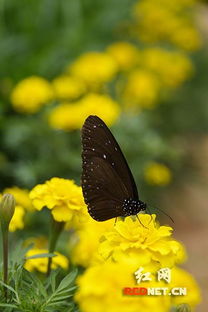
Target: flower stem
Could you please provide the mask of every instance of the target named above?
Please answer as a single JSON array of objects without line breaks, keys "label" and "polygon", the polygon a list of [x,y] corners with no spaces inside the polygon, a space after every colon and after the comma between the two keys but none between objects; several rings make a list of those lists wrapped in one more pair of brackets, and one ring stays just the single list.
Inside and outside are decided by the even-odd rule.
[{"label": "flower stem", "polygon": [[[65,223],[66,222],[59,222],[55,221],[52,217],[51,228],[49,243],[48,253],[53,253],[56,247],[57,242],[60,235],[64,227]],[[52,257],[49,257],[48,259],[47,276],[49,276],[51,271]]]},{"label": "flower stem", "polygon": [[[3,253],[3,280],[6,285],[8,282],[8,228],[4,227],[4,230],[2,227],[2,235]],[[4,294],[6,300],[7,298],[7,289],[4,285]]]},{"label": "flower stem", "polygon": [[[15,210],[15,199],[13,195],[8,193],[4,194],[0,202],[0,220],[2,235],[3,255],[3,280],[6,285],[8,282],[8,243],[9,225],[14,214]],[[7,301],[7,287],[4,286],[4,292],[5,298]]]}]

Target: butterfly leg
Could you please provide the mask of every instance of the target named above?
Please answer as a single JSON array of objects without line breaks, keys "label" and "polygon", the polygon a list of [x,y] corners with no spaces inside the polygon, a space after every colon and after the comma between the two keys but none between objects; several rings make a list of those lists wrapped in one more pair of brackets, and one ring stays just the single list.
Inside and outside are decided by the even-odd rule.
[{"label": "butterfly leg", "polygon": [[152,222],[153,216],[152,218],[152,214],[150,214],[151,218],[148,224],[148,225]]},{"label": "butterfly leg", "polygon": [[137,214],[136,216],[139,222],[144,228],[149,229],[145,226],[144,226],[138,216]]},{"label": "butterfly leg", "polygon": [[153,218],[151,212],[148,208],[147,206],[146,209],[148,213],[151,217],[150,221],[149,221],[148,225],[151,223]]},{"label": "butterfly leg", "polygon": [[115,227],[117,220],[117,216],[115,219],[114,225]]}]

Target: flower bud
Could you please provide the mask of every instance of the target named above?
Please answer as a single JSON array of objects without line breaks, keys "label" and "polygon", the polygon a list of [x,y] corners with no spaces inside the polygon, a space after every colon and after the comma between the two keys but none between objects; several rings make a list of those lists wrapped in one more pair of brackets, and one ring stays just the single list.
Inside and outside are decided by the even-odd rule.
[{"label": "flower bud", "polygon": [[0,221],[2,228],[8,227],[11,220],[14,214],[15,208],[15,199],[13,195],[11,194],[4,194],[1,200],[0,205]]},{"label": "flower bud", "polygon": [[191,309],[189,305],[185,303],[178,305],[176,309],[176,312],[191,312]]}]

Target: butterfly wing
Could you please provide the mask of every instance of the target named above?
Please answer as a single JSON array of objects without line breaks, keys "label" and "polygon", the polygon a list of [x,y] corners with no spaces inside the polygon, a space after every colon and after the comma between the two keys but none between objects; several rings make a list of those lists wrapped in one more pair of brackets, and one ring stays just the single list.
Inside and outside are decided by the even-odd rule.
[{"label": "butterfly wing", "polygon": [[98,157],[93,157],[93,156],[89,158],[89,163],[85,159],[83,166],[82,183],[82,187],[85,201],[88,206],[88,212],[94,219],[98,221],[102,221],[118,216],[122,215],[122,201],[124,194],[127,194],[122,182],[115,172],[112,172],[112,170],[108,163]]},{"label": "butterfly wing", "polygon": [[131,198],[138,199],[138,194],[136,185],[134,179],[124,156],[118,144],[110,131],[103,121],[98,116],[89,116],[84,123],[82,130],[82,143],[83,147],[82,158],[83,162],[82,183],[83,194],[85,201],[88,206],[88,211],[93,218],[100,221],[123,215],[122,203],[125,198]]}]

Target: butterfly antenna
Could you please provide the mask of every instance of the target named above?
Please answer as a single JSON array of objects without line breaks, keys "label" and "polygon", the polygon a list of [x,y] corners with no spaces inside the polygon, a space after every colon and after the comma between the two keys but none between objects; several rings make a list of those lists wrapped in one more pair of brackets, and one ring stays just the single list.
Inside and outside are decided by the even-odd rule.
[{"label": "butterfly antenna", "polygon": [[139,218],[137,214],[136,217],[141,225],[145,228],[148,229],[147,227],[143,225],[143,224]]},{"label": "butterfly antenna", "polygon": [[153,207],[153,209],[157,209],[158,210],[168,217],[173,223],[175,223],[172,217],[166,213],[161,209],[157,207]]}]

